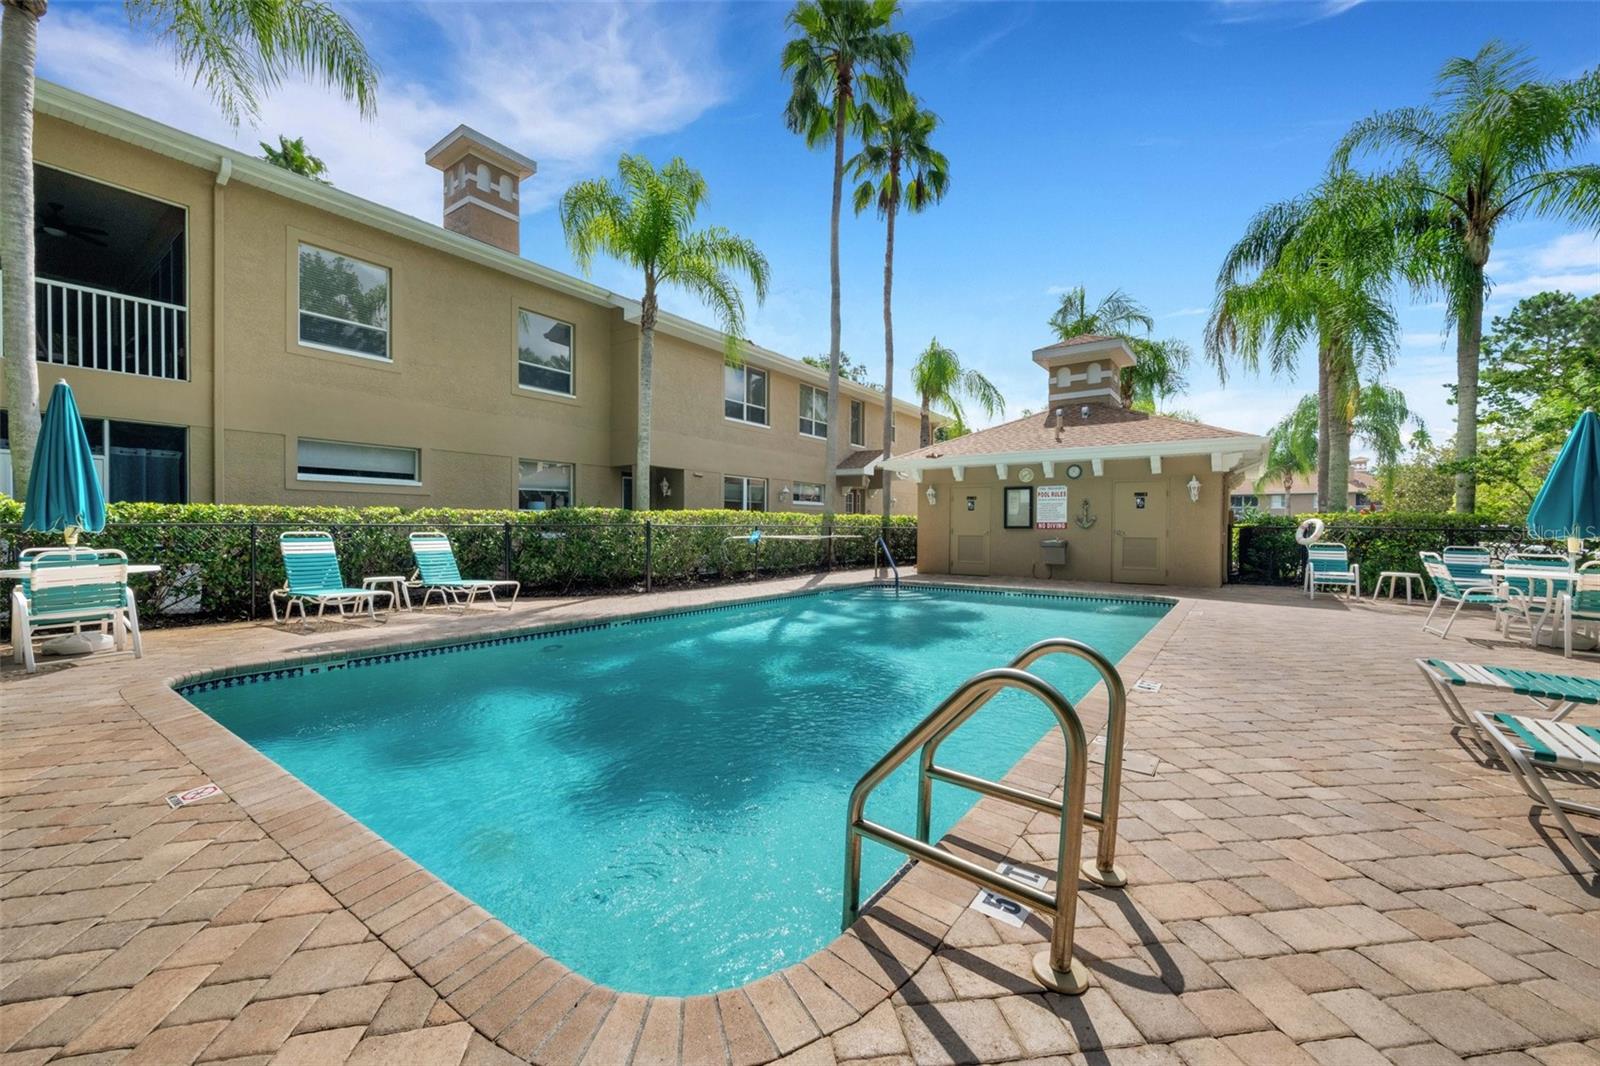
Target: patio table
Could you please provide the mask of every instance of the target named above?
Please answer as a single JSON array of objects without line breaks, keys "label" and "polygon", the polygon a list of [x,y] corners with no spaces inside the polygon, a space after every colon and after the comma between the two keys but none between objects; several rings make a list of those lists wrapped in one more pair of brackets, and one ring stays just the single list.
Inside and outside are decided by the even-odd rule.
[{"label": "patio table", "polygon": [[[1576,569],[1557,569],[1553,567],[1522,567],[1511,565],[1487,568],[1483,571],[1484,575],[1503,580],[1507,578],[1543,582],[1545,590],[1545,617],[1555,618],[1558,612],[1557,595],[1559,585],[1572,585],[1577,579]],[[1545,626],[1541,623],[1536,627],[1530,626],[1530,645],[1546,643],[1554,647],[1556,626],[1550,626],[1549,640],[1545,640]]]}]

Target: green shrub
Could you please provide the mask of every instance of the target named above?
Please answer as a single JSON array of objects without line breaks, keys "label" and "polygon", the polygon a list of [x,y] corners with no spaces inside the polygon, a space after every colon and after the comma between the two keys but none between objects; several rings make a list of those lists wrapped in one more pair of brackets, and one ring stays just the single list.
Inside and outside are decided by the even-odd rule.
[{"label": "green shrub", "polygon": [[[648,559],[653,584],[676,584],[818,568],[826,562],[826,541],[765,539],[785,535],[815,536],[823,528],[820,514],[781,512],[755,514],[722,510],[634,512],[603,508],[573,508],[544,511],[307,507],[252,505],[110,503],[105,531],[83,537],[82,544],[124,550],[132,561],[159,563],[164,569],[141,587],[141,601],[148,616],[167,614],[201,619],[242,618],[264,610],[268,590],[283,585],[284,574],[276,543],[280,532],[292,529],[327,529],[334,535],[346,580],[381,574],[409,574],[414,568],[407,537],[411,531],[435,527],[448,530],[464,577],[511,576],[529,592],[592,592],[643,587]],[[836,566],[870,565],[882,524],[877,516],[837,515],[834,533],[857,538],[833,541]],[[20,532],[21,503],[0,495],[0,558],[9,562],[20,548],[61,543],[59,536]],[[915,518],[896,516],[887,530],[891,549],[901,564],[915,563]],[[748,539],[756,527],[765,534],[758,546]]]}]

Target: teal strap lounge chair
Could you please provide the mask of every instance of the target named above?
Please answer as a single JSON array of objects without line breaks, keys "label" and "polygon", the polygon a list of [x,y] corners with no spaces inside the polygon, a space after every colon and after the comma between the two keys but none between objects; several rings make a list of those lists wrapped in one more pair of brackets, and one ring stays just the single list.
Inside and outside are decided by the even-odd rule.
[{"label": "teal strap lounge chair", "polygon": [[1496,751],[1529,798],[1549,812],[1580,855],[1596,870],[1600,872],[1600,855],[1566,817],[1569,812],[1600,819],[1600,806],[1553,797],[1544,779],[1544,772],[1557,771],[1570,783],[1574,774],[1589,783],[1600,783],[1600,727],[1568,723],[1504,713],[1473,712],[1472,725],[1491,751]]},{"label": "teal strap lounge chair", "polygon": [[282,622],[287,624],[292,609],[298,607],[303,626],[308,624],[307,603],[317,604],[319,620],[329,606],[335,607],[342,618],[352,611],[364,608],[372,620],[376,622],[376,596],[384,596],[392,606],[393,593],[389,591],[348,587],[344,581],[331,535],[324,531],[291,531],[281,534],[279,539],[287,580],[286,587],[270,592],[269,603],[275,623],[280,622],[278,605],[281,600],[284,606]]},{"label": "teal strap lounge chair", "polygon": [[27,552],[22,560],[29,576],[14,587],[11,598],[14,659],[30,673],[37,671],[33,641],[42,631],[68,629],[77,632],[85,626],[110,626],[116,647],[121,650],[130,636],[135,658],[143,657],[136,601],[127,581],[127,555],[117,550],[64,547]]},{"label": "teal strap lounge chair", "polygon": [[1574,630],[1587,630],[1600,639],[1600,563],[1590,563],[1581,568],[1571,591],[1563,594],[1560,601],[1560,624],[1563,628],[1563,647],[1565,657],[1572,658]]},{"label": "teal strap lounge chair", "polygon": [[1600,706],[1600,679],[1542,672],[1509,667],[1460,662],[1429,658],[1415,660],[1450,719],[1460,725],[1472,726],[1473,722],[1458,696],[1458,690],[1477,689],[1527,697],[1551,720],[1560,721],[1579,705]]},{"label": "teal strap lounge chair", "polygon": [[[1482,576],[1480,568],[1478,578],[1457,577],[1454,571],[1443,562],[1437,553],[1422,551],[1419,555],[1429,580],[1435,587],[1435,601],[1424,622],[1423,632],[1445,637],[1462,609],[1469,604],[1489,606],[1497,610],[1505,605],[1506,601],[1489,578]],[[1456,604],[1442,629],[1433,628],[1432,622],[1439,608],[1446,603]]]},{"label": "teal strap lounge chair", "polygon": [[1359,566],[1350,563],[1346,546],[1336,541],[1308,544],[1305,572],[1305,590],[1308,598],[1314,599],[1317,588],[1346,592],[1347,596],[1360,597],[1360,575]]},{"label": "teal strap lounge chair", "polygon": [[1458,582],[1469,585],[1480,584],[1491,581],[1482,571],[1493,566],[1493,555],[1489,550],[1480,546],[1451,545],[1444,548],[1442,558],[1443,562]]},{"label": "teal strap lounge chair", "polygon": [[[480,594],[486,594],[491,604],[512,608],[520,590],[520,583],[515,580],[477,579],[462,579],[450,540],[446,534],[437,531],[413,532],[409,539],[417,565],[417,579],[424,591],[422,606],[426,608],[431,598],[437,593],[443,606],[464,609],[472,605]],[[502,604],[497,596],[508,591],[509,599]]]}]

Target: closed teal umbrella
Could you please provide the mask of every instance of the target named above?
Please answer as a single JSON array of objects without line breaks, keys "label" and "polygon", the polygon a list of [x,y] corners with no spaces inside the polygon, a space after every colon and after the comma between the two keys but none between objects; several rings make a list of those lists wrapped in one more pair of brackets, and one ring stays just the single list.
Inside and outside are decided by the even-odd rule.
[{"label": "closed teal umbrella", "polygon": [[1567,537],[1572,551],[1580,550],[1571,542],[1585,539],[1600,538],[1600,417],[1591,409],[1582,414],[1554,463],[1529,511],[1527,525],[1531,535],[1543,537]]},{"label": "closed teal umbrella", "polygon": [[70,386],[63,380],[56,383],[42,420],[25,501],[23,529],[38,532],[63,532],[67,544],[75,544],[80,530],[98,534],[105,526],[106,517],[104,497],[88,440]]}]

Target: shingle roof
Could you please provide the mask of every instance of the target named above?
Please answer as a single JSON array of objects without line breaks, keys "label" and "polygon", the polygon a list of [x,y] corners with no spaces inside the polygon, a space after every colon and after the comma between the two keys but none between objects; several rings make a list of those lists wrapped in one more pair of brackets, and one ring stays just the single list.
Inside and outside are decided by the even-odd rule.
[{"label": "shingle roof", "polygon": [[[895,466],[907,460],[950,458],[1103,448],[1144,444],[1167,444],[1235,437],[1248,441],[1254,435],[1195,422],[1100,404],[1073,404],[1030,415],[1004,424],[894,457]],[[1087,418],[1079,413],[1087,406]]]},{"label": "shingle roof", "polygon": [[[1370,495],[1374,493],[1379,483],[1377,476],[1371,470],[1351,465],[1348,474],[1348,491],[1353,492],[1360,492]],[[1319,474],[1314,469],[1305,475],[1298,475],[1293,479],[1293,493],[1315,493]],[[1258,490],[1252,486],[1244,486],[1238,491],[1260,494],[1280,494],[1286,492],[1282,478],[1264,482]]]},{"label": "shingle roof", "polygon": [[874,449],[858,449],[851,452],[839,459],[835,468],[841,470],[854,469],[865,469],[869,464],[882,457],[882,449],[872,448]]}]

